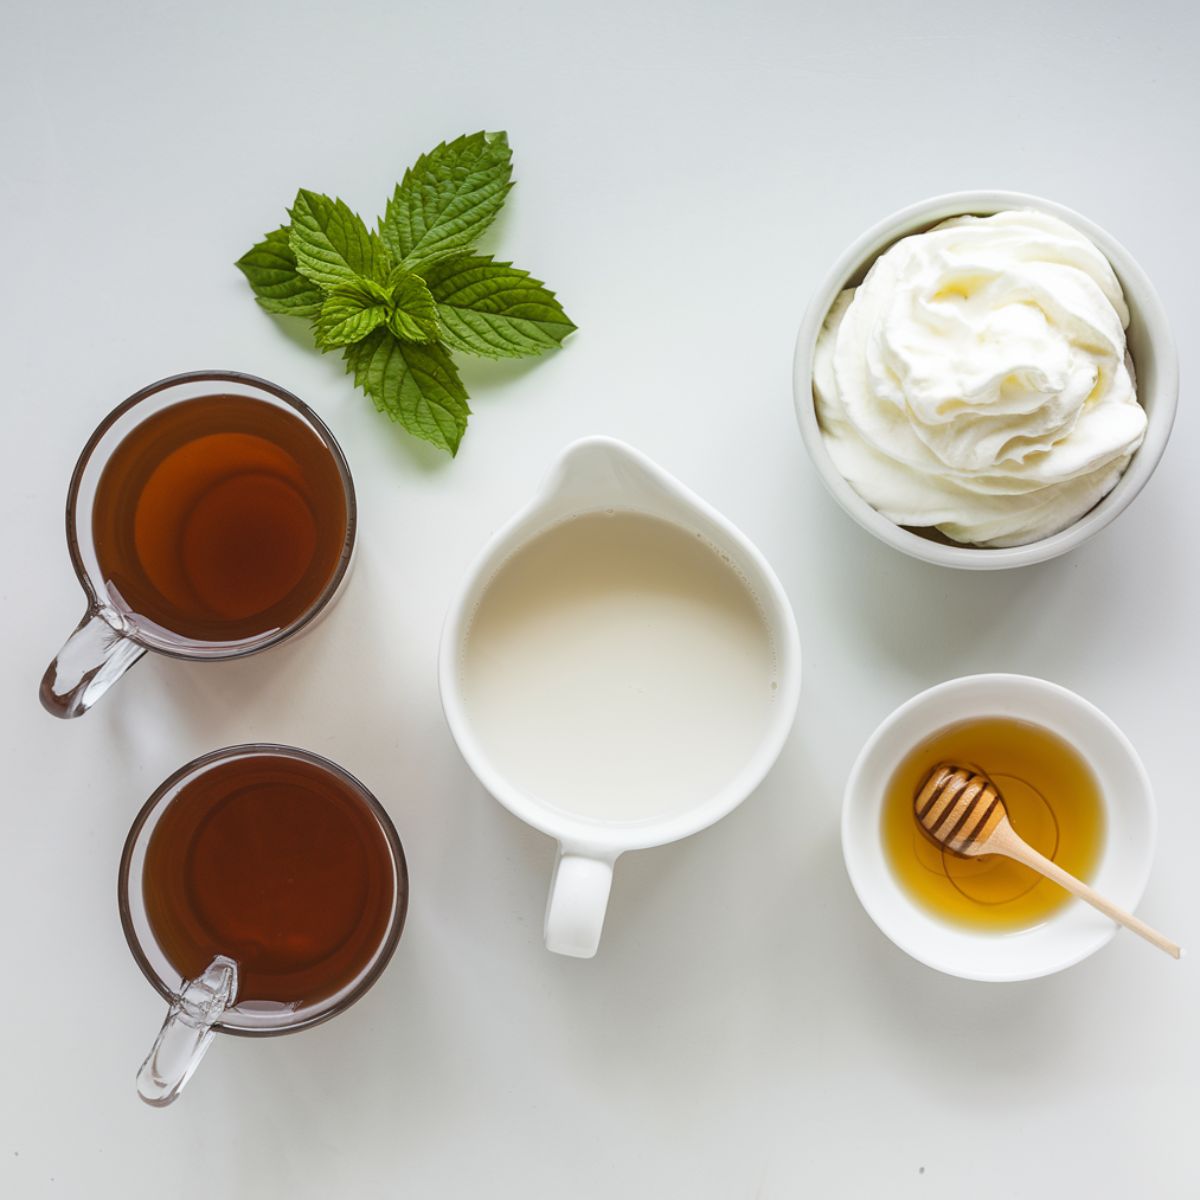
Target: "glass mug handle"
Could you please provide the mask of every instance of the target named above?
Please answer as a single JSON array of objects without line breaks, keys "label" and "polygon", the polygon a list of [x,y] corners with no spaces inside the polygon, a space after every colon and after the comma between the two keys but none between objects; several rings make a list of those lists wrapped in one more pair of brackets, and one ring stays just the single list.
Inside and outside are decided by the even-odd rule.
[{"label": "glass mug handle", "polygon": [[145,653],[145,648],[132,641],[99,607],[92,606],[46,671],[41,682],[39,695],[44,708],[53,715],[62,718],[74,718],[87,711],[116,680]]},{"label": "glass mug handle", "polygon": [[151,1106],[164,1107],[176,1099],[196,1069],[215,1035],[214,1026],[224,1012],[236,999],[238,985],[237,966],[233,959],[218,954],[201,976],[184,984],[177,999],[173,1003],[153,1045],[137,1074],[138,1097]]},{"label": "glass mug handle", "polygon": [[605,917],[611,886],[616,855],[597,854],[559,844],[559,855],[551,882],[544,927],[545,945],[553,952],[578,958],[592,958],[597,951]]}]

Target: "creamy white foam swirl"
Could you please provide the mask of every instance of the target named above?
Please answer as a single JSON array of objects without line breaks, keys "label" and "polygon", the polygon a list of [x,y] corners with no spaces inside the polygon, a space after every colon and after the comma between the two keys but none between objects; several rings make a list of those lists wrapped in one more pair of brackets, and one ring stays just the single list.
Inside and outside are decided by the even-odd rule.
[{"label": "creamy white foam swirl", "polygon": [[1124,333],[1130,319],[1119,282],[1106,258],[1087,237],[1056,217],[1033,211],[1007,211],[988,217],[958,217],[894,244],[876,260],[861,285],[838,296],[819,335],[814,360],[814,392],[820,426],[835,466],[863,498],[898,525],[935,527],[955,541],[997,547],[1033,542],[1071,525],[1114,487],[1145,434],[1146,416],[1138,402]]}]

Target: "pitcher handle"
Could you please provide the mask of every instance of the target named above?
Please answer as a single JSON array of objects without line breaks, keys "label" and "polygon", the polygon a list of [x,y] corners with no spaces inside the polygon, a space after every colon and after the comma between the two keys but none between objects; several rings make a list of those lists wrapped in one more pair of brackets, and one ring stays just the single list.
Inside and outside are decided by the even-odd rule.
[{"label": "pitcher handle", "polygon": [[137,1074],[138,1096],[149,1105],[163,1107],[173,1102],[191,1077],[207,1050],[215,1034],[214,1025],[237,996],[237,967],[234,960],[218,955],[202,975],[184,984],[178,998],[172,1005],[153,1045]]},{"label": "pitcher handle", "polygon": [[145,653],[145,648],[132,641],[100,608],[92,606],[46,671],[40,685],[40,699],[45,709],[58,718],[74,718],[87,711],[116,680]]},{"label": "pitcher handle", "polygon": [[599,944],[612,883],[615,857],[574,850],[560,845],[558,858],[551,882],[544,927],[545,945],[553,952],[574,957],[589,958],[594,956]]}]

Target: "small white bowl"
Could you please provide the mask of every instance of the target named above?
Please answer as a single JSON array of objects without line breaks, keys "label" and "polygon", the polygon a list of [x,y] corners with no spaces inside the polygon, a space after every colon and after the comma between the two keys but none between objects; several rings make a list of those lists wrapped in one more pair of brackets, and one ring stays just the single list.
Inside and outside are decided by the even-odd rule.
[{"label": "small white bowl", "polygon": [[[1151,282],[1129,252],[1106,231],[1070,209],[1032,195],[1002,191],[967,191],[934,197],[906,207],[866,231],[836,260],[811,300],[800,327],[794,359],[795,403],[803,440],[822,481],[838,503],[858,523],[881,540],[911,556],[937,565],[978,570],[1017,567],[1047,560],[1076,548],[1112,521],[1130,503],[1147,482],[1163,454],[1174,420],[1178,395],[1178,359],[1165,312]],[[964,214],[987,215],[1011,209],[1035,209],[1056,216],[1088,236],[1108,259],[1122,286],[1131,316],[1126,338],[1135,369],[1138,398],[1149,417],[1145,439],[1115,488],[1087,513],[1065,530],[1027,545],[992,549],[955,544],[933,531],[926,534],[895,524],[865,501],[842,476],[829,455],[817,421],[812,384],[813,359],[817,337],[830,307],[842,290],[859,284],[877,257],[899,239],[926,230],[948,218]]]},{"label": "small white bowl", "polygon": [[1055,732],[1075,747],[1090,765],[1099,782],[1106,815],[1105,843],[1095,877],[1086,881],[1125,910],[1134,910],[1149,878],[1156,833],[1156,811],[1148,776],[1133,746],[1113,722],[1092,704],[1065,688],[1030,676],[994,674],[958,678],[924,691],[894,711],[868,739],[851,772],[846,787],[842,817],[843,854],[851,882],[864,908],[884,934],[909,955],[941,972],[969,979],[1000,982],[1034,978],[1060,971],[1093,954],[1113,937],[1118,926],[1082,901],[1071,900],[1040,925],[1008,934],[975,931],[941,920],[915,901],[897,880],[887,860],[881,832],[883,796],[891,774],[914,745],[946,726],[975,717],[1002,716],[1027,720]]}]

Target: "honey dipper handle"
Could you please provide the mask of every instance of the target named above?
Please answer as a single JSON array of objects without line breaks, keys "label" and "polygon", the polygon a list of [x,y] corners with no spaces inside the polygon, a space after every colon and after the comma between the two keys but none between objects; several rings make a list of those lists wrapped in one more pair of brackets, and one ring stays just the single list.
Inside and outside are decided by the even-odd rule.
[{"label": "honey dipper handle", "polygon": [[1178,945],[1133,915],[1120,908],[1031,847],[1009,829],[1000,836],[993,836],[988,847],[992,851],[1004,854],[1030,867],[1176,959],[1181,957],[1182,951]]}]

